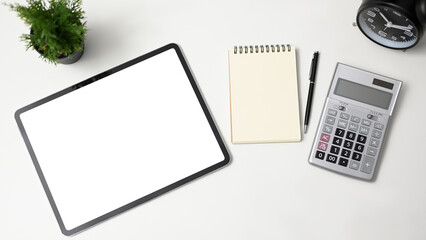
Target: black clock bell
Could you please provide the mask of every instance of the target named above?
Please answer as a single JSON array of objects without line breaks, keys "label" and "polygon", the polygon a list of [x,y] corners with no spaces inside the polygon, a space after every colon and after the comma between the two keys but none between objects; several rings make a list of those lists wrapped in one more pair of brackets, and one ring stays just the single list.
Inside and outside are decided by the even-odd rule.
[{"label": "black clock bell", "polygon": [[362,33],[375,43],[393,49],[407,49],[416,45],[422,37],[424,29],[426,25],[426,0],[363,0],[357,14],[357,24]]}]

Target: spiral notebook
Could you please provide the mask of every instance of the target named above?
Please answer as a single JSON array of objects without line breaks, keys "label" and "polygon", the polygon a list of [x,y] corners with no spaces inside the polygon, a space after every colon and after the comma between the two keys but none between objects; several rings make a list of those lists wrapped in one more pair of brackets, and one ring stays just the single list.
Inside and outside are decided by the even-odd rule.
[{"label": "spiral notebook", "polygon": [[231,116],[231,140],[233,144],[244,143],[292,142],[301,141],[299,113],[297,73],[296,54],[296,49],[290,45],[263,45],[261,46],[244,46],[235,47],[228,52],[229,58],[229,69]]}]

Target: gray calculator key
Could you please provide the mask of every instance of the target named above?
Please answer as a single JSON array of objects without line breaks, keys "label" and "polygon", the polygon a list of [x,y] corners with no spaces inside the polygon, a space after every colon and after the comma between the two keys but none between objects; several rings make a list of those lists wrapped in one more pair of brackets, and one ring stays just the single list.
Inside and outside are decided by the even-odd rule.
[{"label": "gray calculator key", "polygon": [[342,112],[340,115],[340,118],[347,120],[349,120],[350,116],[351,115]]},{"label": "gray calculator key", "polygon": [[351,122],[350,121],[348,129],[352,131],[357,132],[359,127],[359,125]]},{"label": "gray calculator key", "polygon": [[351,118],[351,122],[352,121],[356,123],[360,123],[361,119],[360,117],[352,116]]},{"label": "gray calculator key", "polygon": [[325,122],[328,124],[333,125],[334,125],[335,121],[335,118],[330,116],[326,116]]},{"label": "gray calculator key", "polygon": [[375,160],[374,158],[369,156],[365,156],[364,159],[364,160],[361,167],[361,171],[366,173],[369,174],[371,173],[374,165]]},{"label": "gray calculator key", "polygon": [[380,143],[380,141],[376,139],[371,139],[370,142],[370,146],[377,147],[375,148],[379,147]]},{"label": "gray calculator key", "polygon": [[369,119],[376,121],[378,120],[378,117],[376,116],[371,115],[373,116],[370,118]]},{"label": "gray calculator key", "polygon": [[374,128],[381,130],[383,130],[384,126],[383,124],[379,123],[375,122],[377,123],[374,123]]},{"label": "gray calculator key", "polygon": [[359,133],[366,135],[368,135],[370,129],[367,127],[361,126],[360,129]]},{"label": "gray calculator key", "polygon": [[337,115],[337,111],[333,109],[329,109],[328,112],[329,115],[336,116]]},{"label": "gray calculator key", "polygon": [[326,133],[327,133],[331,134],[333,129],[333,127],[326,124],[323,126],[323,127],[322,131]]},{"label": "gray calculator key", "polygon": [[348,124],[348,122],[343,120],[339,120],[338,123],[338,127],[342,127],[340,128],[346,129],[346,128]]},{"label": "gray calculator key", "polygon": [[349,166],[349,168],[356,170],[358,170],[360,165],[360,162],[359,161],[355,161],[351,160]]},{"label": "gray calculator key", "polygon": [[372,137],[375,138],[380,139],[382,135],[382,132],[377,130],[373,130],[372,133]]},{"label": "gray calculator key", "polygon": [[377,149],[376,148],[368,147],[367,150],[367,154],[372,156],[376,156],[377,152]]},{"label": "gray calculator key", "polygon": [[366,126],[370,126],[371,125],[371,121],[370,120],[362,119],[361,124]]}]

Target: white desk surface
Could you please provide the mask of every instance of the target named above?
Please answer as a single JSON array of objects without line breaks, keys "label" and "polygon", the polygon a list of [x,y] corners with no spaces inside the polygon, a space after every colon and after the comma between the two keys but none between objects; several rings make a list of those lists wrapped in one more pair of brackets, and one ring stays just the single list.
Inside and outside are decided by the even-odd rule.
[{"label": "white desk surface", "polygon": [[[74,239],[215,239],[426,239],[426,159],[424,150],[426,143],[425,107],[426,95],[426,37],[415,48],[405,52],[386,49],[371,42],[352,24],[361,1],[317,0],[296,1],[282,0],[246,1],[241,0],[217,1],[186,0],[180,1],[94,1],[86,0],[83,5],[87,18],[89,29],[84,56],[76,64],[55,66],[42,62],[34,51],[25,52],[24,42],[19,41],[20,34],[29,31],[20,19],[4,6],[0,5],[0,45],[2,49],[0,63],[0,239],[70,239],[61,233],[37,174],[14,119],[14,112],[21,107],[133,58],[171,42],[178,42],[184,53],[232,157],[231,165],[128,211],[72,237]],[[232,145],[230,141],[228,70],[227,50],[235,45],[272,44],[291,43],[297,47],[301,119],[303,119],[308,89],[308,76],[311,58],[314,51],[321,51],[311,119],[311,128],[300,143]],[[376,181],[371,183],[346,177],[309,165],[307,160],[328,88],[337,62],[341,62],[404,81],[393,118]]]}]

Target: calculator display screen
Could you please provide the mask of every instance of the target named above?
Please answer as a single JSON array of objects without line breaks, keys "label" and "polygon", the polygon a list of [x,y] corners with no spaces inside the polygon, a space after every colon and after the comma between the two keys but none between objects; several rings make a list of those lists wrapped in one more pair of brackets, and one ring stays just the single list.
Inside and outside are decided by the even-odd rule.
[{"label": "calculator display screen", "polygon": [[387,92],[383,91],[357,83],[353,82],[340,78],[339,78],[335,88],[334,94],[354,100],[375,106],[384,109],[388,109],[392,98],[392,93]]}]

